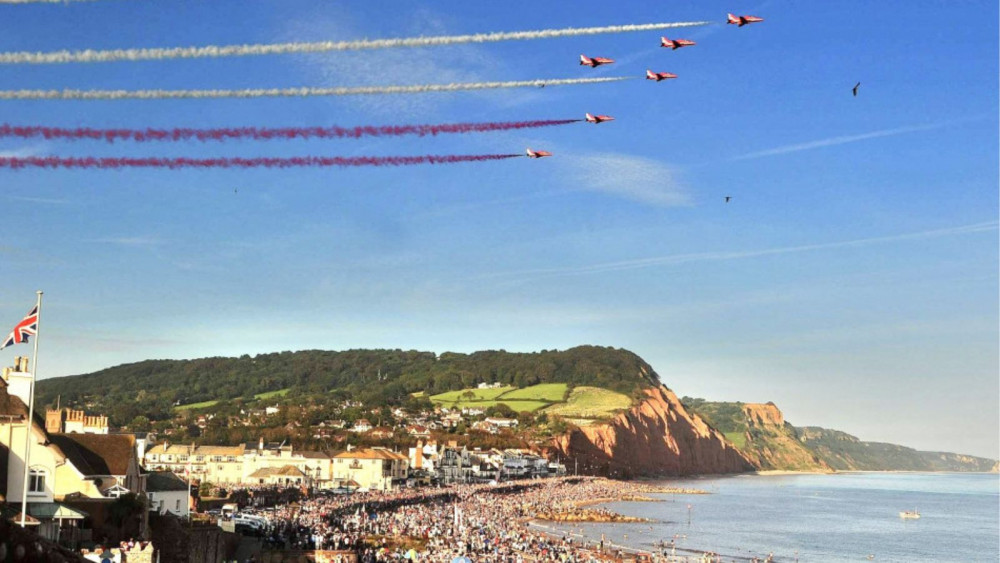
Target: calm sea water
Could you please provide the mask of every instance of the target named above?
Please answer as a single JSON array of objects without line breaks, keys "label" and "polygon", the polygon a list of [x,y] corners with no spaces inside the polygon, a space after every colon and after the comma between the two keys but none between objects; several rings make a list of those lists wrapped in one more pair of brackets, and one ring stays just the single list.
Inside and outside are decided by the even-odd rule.
[{"label": "calm sea water", "polygon": [[[678,548],[713,551],[722,555],[724,561],[743,561],[772,553],[776,561],[868,561],[871,554],[874,561],[916,562],[921,561],[1000,561],[1000,476],[993,474],[844,473],[829,475],[752,475],[667,482],[708,491],[710,495],[659,495],[666,502],[647,503],[613,503],[604,506],[626,515],[643,516],[657,521],[650,524],[595,524],[557,528],[593,541],[605,536],[607,541],[634,548],[653,550],[657,541],[674,539]],[[917,520],[902,520],[898,513],[904,510],[917,510],[922,516]]]}]

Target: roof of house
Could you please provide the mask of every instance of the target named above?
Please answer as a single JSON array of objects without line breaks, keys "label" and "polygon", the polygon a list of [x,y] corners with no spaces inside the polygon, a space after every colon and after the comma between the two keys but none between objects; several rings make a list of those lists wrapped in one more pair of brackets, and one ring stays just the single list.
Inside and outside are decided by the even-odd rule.
[{"label": "roof of house", "polygon": [[161,455],[165,454],[176,455],[201,455],[205,456],[218,455],[225,455],[242,456],[247,448],[246,445],[234,446],[218,446],[200,445],[196,446],[180,444],[169,444],[165,443],[157,445],[147,450],[147,454],[156,454]]},{"label": "roof of house", "polygon": [[381,448],[372,448],[370,449],[359,449],[341,452],[335,455],[336,458],[349,459],[372,459],[395,460],[409,460],[408,456]]},{"label": "roof of house", "polygon": [[276,471],[276,475],[291,476],[297,476],[295,477],[306,476],[301,470],[294,466],[290,465],[286,465]]},{"label": "roof of house", "polygon": [[303,472],[294,466],[290,465],[285,465],[284,467],[278,468],[265,467],[257,470],[248,477],[256,479],[267,478],[273,476],[281,476],[304,477],[305,475]]},{"label": "roof of house", "polygon": [[60,434],[54,433],[49,435],[51,442],[57,445],[77,468],[86,475],[127,475],[130,460],[135,453],[135,436],[130,434]]},{"label": "roof of house", "polygon": [[329,455],[323,452],[315,451],[300,451],[296,454],[308,459],[329,459],[330,457]]},{"label": "roof of house", "polygon": [[159,471],[147,474],[146,488],[147,492],[185,491],[189,491],[189,485],[174,473],[169,471]]}]

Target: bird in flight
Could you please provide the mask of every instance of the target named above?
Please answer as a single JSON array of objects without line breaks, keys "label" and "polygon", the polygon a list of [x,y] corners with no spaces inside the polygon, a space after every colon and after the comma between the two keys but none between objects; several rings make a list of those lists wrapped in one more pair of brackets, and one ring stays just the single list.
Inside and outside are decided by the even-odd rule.
[{"label": "bird in flight", "polygon": [[858,93],[858,89],[859,89],[861,83],[859,82],[853,87],[852,91],[854,96],[856,97]]},{"label": "bird in flight", "polygon": [[728,203],[732,198],[732,196],[725,196],[724,198],[726,203]]}]

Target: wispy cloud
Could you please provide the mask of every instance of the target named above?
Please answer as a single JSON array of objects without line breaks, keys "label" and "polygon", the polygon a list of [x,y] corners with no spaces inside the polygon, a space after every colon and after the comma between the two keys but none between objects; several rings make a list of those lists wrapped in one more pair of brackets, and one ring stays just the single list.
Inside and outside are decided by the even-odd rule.
[{"label": "wispy cloud", "polygon": [[733,157],[731,161],[754,159],[791,153],[845,144],[877,138],[895,136],[909,133],[939,129],[955,122],[944,122],[941,123],[885,129],[854,135],[846,135],[782,146]]},{"label": "wispy cloud", "polygon": [[21,196],[9,196],[9,200],[21,201],[33,203],[51,204],[62,205],[69,204],[70,200],[63,199],[41,198]]},{"label": "wispy cloud", "polygon": [[[442,83],[476,82],[486,80],[481,69],[494,68],[501,63],[476,46],[461,45],[436,52],[430,57],[418,49],[369,51],[353,53],[351,57],[333,56],[305,56],[306,72],[315,76],[325,84],[336,85],[348,83],[362,77],[373,85],[396,84],[417,77],[433,76]],[[358,108],[374,115],[388,117],[405,117],[430,114],[437,111],[449,102],[452,94],[436,94],[431,96],[366,96],[350,102]],[[347,14],[325,13],[310,20],[295,22],[282,31],[280,35],[290,37],[355,37],[361,35]],[[447,24],[436,14],[424,8],[411,13],[409,34],[425,36],[447,33]]]},{"label": "wispy cloud", "polygon": [[109,238],[93,239],[89,242],[95,243],[99,243],[138,247],[143,246],[153,246],[163,244],[164,241],[160,239],[151,237],[111,237]]},{"label": "wispy cloud", "polygon": [[21,158],[41,155],[46,150],[47,146],[45,143],[42,143],[14,149],[0,150],[0,158]]},{"label": "wispy cloud", "polygon": [[843,248],[860,247],[898,242],[938,238],[998,230],[1000,222],[992,221],[961,226],[896,235],[823,243],[743,251],[720,251],[678,254],[565,268],[537,269],[499,273],[487,276],[491,278],[510,277],[540,277],[591,274],[697,262],[724,261]]},{"label": "wispy cloud", "polygon": [[528,201],[560,196],[573,192],[575,190],[548,190],[520,196],[501,198],[450,205],[429,209],[426,211],[415,214],[415,217],[422,219],[464,213],[486,207],[506,205]]},{"label": "wispy cloud", "polygon": [[675,168],[655,160],[623,154],[609,153],[593,153],[562,157],[563,174],[572,180],[572,185],[580,189],[605,193],[639,202],[661,206],[675,206],[690,205],[690,200]]}]

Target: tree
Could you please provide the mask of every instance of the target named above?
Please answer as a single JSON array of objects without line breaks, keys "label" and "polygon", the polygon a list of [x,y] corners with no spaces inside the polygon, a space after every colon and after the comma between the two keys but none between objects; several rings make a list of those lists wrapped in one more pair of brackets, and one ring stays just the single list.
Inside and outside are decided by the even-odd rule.
[{"label": "tree", "polygon": [[518,415],[514,410],[504,403],[497,403],[499,404],[489,407],[486,411],[487,416],[505,418],[514,418]]},{"label": "tree", "polygon": [[134,432],[146,432],[150,431],[152,426],[149,418],[143,415],[135,416],[128,425],[129,429]]}]

